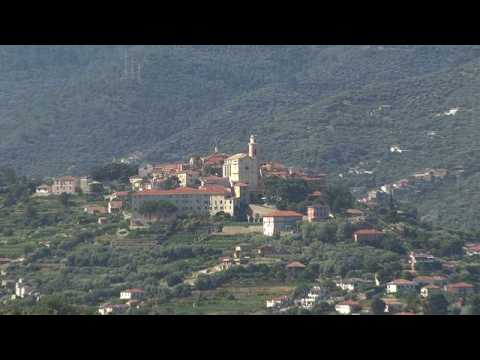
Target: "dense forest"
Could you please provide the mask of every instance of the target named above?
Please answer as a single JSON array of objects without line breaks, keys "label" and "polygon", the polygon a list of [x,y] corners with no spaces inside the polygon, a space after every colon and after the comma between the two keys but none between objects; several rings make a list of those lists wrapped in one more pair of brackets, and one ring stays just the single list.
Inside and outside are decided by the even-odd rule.
[{"label": "dense forest", "polygon": [[[475,119],[480,107],[477,95],[480,85],[480,47],[476,46],[1,46],[0,51],[0,93],[3,105],[0,109],[0,165],[13,166],[21,175],[38,176],[85,173],[100,164],[132,155],[151,161],[177,160],[189,155],[208,152],[216,142],[222,151],[232,152],[244,149],[249,133],[256,133],[266,158],[328,172],[335,176],[360,163],[375,176],[351,178],[349,185],[380,184],[403,177],[421,168],[463,166],[466,170],[462,185],[446,185],[427,196],[419,207],[423,215],[440,222],[471,227],[477,226],[462,219],[478,213],[477,205],[469,202],[470,194],[475,191],[480,170],[477,164],[479,127]],[[389,149],[395,143],[408,151],[391,155]],[[449,208],[439,206],[448,198]],[[457,113],[449,116],[449,109],[458,109]]]}]

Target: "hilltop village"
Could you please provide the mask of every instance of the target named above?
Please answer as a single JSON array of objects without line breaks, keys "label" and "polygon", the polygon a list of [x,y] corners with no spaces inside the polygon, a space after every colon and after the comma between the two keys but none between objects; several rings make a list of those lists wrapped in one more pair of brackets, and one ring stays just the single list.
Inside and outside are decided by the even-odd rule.
[{"label": "hilltop village", "polygon": [[186,162],[137,165],[114,163],[99,167],[87,176],[62,176],[35,183],[6,170],[0,173],[0,265],[1,271],[0,310],[4,313],[175,314],[396,314],[400,315],[480,313],[480,298],[476,294],[480,280],[480,250],[476,234],[436,228],[419,220],[415,208],[396,200],[401,189],[421,189],[450,175],[445,169],[425,169],[406,179],[371,190],[366,196],[357,198],[343,184],[328,184],[326,174],[285,166],[263,152],[252,134],[245,145],[245,152],[234,154],[223,153],[216,147],[210,155],[190,157]]},{"label": "hilltop village", "polygon": [[[145,227],[167,216],[160,211],[144,211],[149,204],[163,204],[170,203],[176,210],[167,215],[178,216],[186,215],[205,216],[216,216],[221,215],[264,224],[264,234],[270,236],[297,228],[298,223],[305,218],[311,221],[329,218],[329,209],[321,199],[321,192],[326,189],[326,174],[313,174],[299,169],[287,168],[279,162],[261,162],[255,136],[251,135],[248,144],[248,152],[231,155],[219,152],[217,146],[213,153],[203,157],[195,156],[185,163],[181,162],[155,165],[149,164],[140,166],[137,175],[129,177],[131,188],[127,191],[115,192],[106,197],[109,201],[106,207],[94,206],[85,208],[85,212],[103,214],[129,210],[130,228],[135,229]],[[264,194],[264,179],[269,177],[278,177],[283,179],[304,181],[312,192],[310,196],[319,200],[315,206],[308,207],[308,215],[292,211],[280,211],[273,205],[266,204]],[[92,193],[92,187],[103,186],[98,181],[94,181],[88,176],[78,177],[65,176],[53,179],[51,185],[43,184],[37,187],[36,192],[37,196],[84,193]],[[130,198],[130,209],[126,208],[126,197]]]}]

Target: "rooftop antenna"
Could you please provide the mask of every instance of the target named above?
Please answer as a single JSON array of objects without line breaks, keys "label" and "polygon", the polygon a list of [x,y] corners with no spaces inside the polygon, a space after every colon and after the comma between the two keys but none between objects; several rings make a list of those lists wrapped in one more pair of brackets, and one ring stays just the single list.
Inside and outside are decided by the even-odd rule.
[{"label": "rooftop antenna", "polygon": [[141,82],[141,77],[142,65],[139,63],[137,66],[137,81],[140,82]]}]

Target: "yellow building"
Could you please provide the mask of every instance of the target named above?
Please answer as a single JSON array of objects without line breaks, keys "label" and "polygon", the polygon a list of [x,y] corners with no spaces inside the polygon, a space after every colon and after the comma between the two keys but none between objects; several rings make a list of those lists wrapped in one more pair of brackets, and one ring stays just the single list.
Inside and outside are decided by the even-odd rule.
[{"label": "yellow building", "polygon": [[257,148],[256,140],[254,135],[251,135],[249,144],[248,145],[248,153],[238,153],[226,159],[223,166],[223,176],[229,179],[231,183],[246,183],[248,186],[248,191],[253,192],[258,190],[259,182],[259,170]]},{"label": "yellow building", "polygon": [[202,189],[184,187],[168,190],[151,190],[139,192],[132,194],[132,209],[136,214],[142,203],[149,201],[157,201],[162,200],[171,202],[177,207],[179,215],[215,215],[221,211],[234,217],[236,201],[233,195],[224,188],[215,187]]}]

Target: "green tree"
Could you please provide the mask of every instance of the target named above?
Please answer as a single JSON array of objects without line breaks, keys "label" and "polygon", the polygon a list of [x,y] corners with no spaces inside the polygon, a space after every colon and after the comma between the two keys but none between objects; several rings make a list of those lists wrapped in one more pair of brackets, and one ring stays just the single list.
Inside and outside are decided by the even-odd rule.
[{"label": "green tree", "polygon": [[160,183],[160,188],[165,190],[169,190],[177,188],[180,186],[180,182],[177,176],[174,176],[170,177],[166,180],[164,182]]},{"label": "green tree", "polygon": [[166,281],[168,286],[171,287],[175,286],[175,285],[179,284],[183,281],[183,277],[181,273],[172,273],[165,278]]},{"label": "green tree", "polygon": [[149,216],[150,217],[155,216],[164,217],[169,216],[173,214],[178,210],[176,206],[171,202],[162,200],[156,201],[146,201],[141,204],[138,211],[141,215]]},{"label": "green tree", "polygon": [[63,207],[68,208],[70,205],[70,201],[71,195],[67,193],[61,193],[59,196],[59,201],[62,205]]},{"label": "green tree", "polygon": [[377,315],[381,315],[384,314],[385,308],[385,303],[378,297],[376,297],[372,300],[371,307],[373,314]]},{"label": "green tree", "polygon": [[355,199],[350,192],[349,188],[344,185],[340,185],[336,184],[338,185],[333,185],[329,186],[325,193],[327,203],[332,211],[335,213],[337,213],[344,209],[352,207],[354,205]]},{"label": "green tree", "polygon": [[136,175],[138,170],[136,166],[130,164],[120,163],[112,163],[100,166],[94,168],[91,172],[92,178],[97,181],[113,181],[117,180],[123,182],[128,182],[129,177]]},{"label": "green tree", "polygon": [[429,315],[443,315],[447,314],[448,306],[448,302],[444,295],[442,294],[434,294],[424,303],[423,308],[424,314]]},{"label": "green tree", "polygon": [[25,220],[30,223],[32,221],[37,217],[37,211],[31,202],[28,202],[25,207],[24,216],[25,216]]},{"label": "green tree", "polygon": [[264,180],[265,190],[265,195],[267,202],[275,205],[280,208],[284,208],[293,203],[298,203],[305,200],[310,192],[308,185],[303,179],[285,179],[273,176]]},{"label": "green tree", "polygon": [[472,297],[470,301],[471,314],[474,315],[480,315],[480,295],[476,295]]},{"label": "green tree", "polygon": [[337,226],[333,223],[306,223],[301,225],[302,236],[304,240],[310,241],[314,240],[318,240],[327,243],[332,243],[336,241]]},{"label": "green tree", "polygon": [[351,240],[355,229],[355,226],[349,222],[342,222],[337,225],[337,227],[336,238],[338,242],[349,240]]}]

